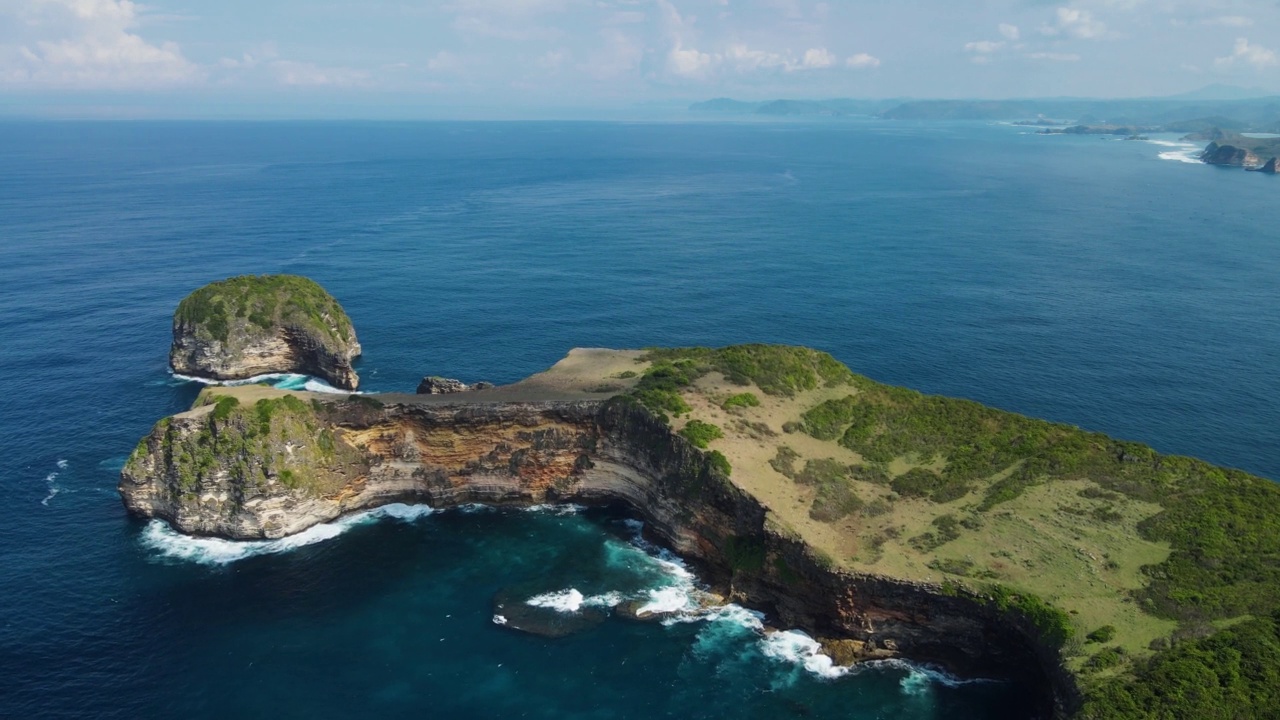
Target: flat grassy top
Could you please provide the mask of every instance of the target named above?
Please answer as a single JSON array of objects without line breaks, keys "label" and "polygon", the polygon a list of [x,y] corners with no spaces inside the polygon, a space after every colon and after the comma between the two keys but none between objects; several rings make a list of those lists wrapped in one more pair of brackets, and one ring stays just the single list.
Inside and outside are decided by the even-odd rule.
[{"label": "flat grassy top", "polygon": [[[1159,455],[1146,446],[953,399],[882,385],[854,374],[825,355],[797,347],[743,346],[723,349],[662,349],[643,357],[651,363],[631,394],[681,430],[696,422],[696,435],[730,460],[733,481],[765,502],[779,521],[847,569],[912,580],[964,585],[981,592],[1011,593],[1051,607],[1050,623],[1062,623],[1063,654],[1087,690],[1149,688],[1170,682],[1152,675],[1164,659],[1222,634],[1229,624],[1280,613],[1280,487],[1271,481],[1184,457]],[[1258,700],[1252,680],[1201,653],[1195,661],[1203,673],[1219,673],[1221,684],[1245,683],[1240,696]],[[748,391],[760,402],[728,402]],[[714,438],[705,426],[714,425],[723,437]]]},{"label": "flat grassy top", "polygon": [[245,327],[250,329],[267,330],[282,326],[292,326],[307,330],[320,339],[334,343],[346,343],[356,339],[351,321],[337,301],[317,283],[305,277],[290,275],[243,275],[211,283],[194,291],[180,302],[175,313],[175,321],[196,327],[198,333],[226,343],[234,327]]}]

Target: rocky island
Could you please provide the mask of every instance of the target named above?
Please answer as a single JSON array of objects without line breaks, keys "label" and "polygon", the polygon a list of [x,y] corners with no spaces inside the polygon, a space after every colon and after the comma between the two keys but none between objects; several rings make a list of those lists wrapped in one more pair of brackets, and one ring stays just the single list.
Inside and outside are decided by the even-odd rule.
[{"label": "rocky island", "polygon": [[203,286],[181,301],[174,315],[170,365],[174,373],[216,381],[241,380],[273,373],[299,373],[320,377],[336,387],[348,390],[356,390],[359,380],[351,361],[362,353],[352,323],[338,302],[313,280],[291,275],[244,275]]},{"label": "rocky island", "polygon": [[182,532],[238,539],[281,537],[354,511],[402,501],[444,507],[475,502],[524,505],[554,501],[626,505],[657,539],[698,564],[704,579],[728,598],[765,611],[774,623],[811,632],[841,663],[890,656],[940,663],[962,674],[1004,677],[1043,689],[1043,717],[1142,718],[1273,716],[1280,702],[1280,488],[1268,480],[1067,426],[874,382],[815,349],[746,344],[718,349],[574,350],[554,367],[520,382],[476,392],[337,396],[252,386],[206,388],[188,411],[160,421],[130,455],[119,481],[124,504],[137,516],[162,518]]}]

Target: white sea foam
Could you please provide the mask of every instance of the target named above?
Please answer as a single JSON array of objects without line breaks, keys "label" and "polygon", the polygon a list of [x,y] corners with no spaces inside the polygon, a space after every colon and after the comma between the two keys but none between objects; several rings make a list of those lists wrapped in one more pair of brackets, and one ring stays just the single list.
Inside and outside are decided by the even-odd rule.
[{"label": "white sea foam", "polygon": [[574,588],[570,588],[560,591],[545,593],[532,597],[525,601],[530,606],[550,609],[564,613],[577,613],[581,608],[585,599],[581,592]]},{"label": "white sea foam", "polygon": [[492,618],[492,623],[499,625],[505,625],[509,622],[505,616],[499,614],[495,614]]},{"label": "white sea foam", "polygon": [[180,380],[215,386],[239,386],[266,383],[279,389],[290,390],[304,390],[314,392],[348,395],[363,393],[337,388],[318,378],[303,374],[289,373],[273,373],[254,376],[248,378],[233,380],[218,380],[185,375],[170,371],[171,376]]},{"label": "white sea foam", "polygon": [[928,665],[915,664],[901,659],[886,659],[861,662],[851,670],[855,673],[875,669],[895,669],[906,673],[899,683],[904,694],[917,695],[929,692],[933,685],[940,685],[951,688],[974,684],[996,683],[1001,681],[982,678],[961,679],[939,668]]},{"label": "white sea foam", "polygon": [[620,604],[626,599],[621,593],[615,591],[612,591],[601,594],[587,597],[582,603],[586,606],[592,607],[613,608]]},{"label": "white sea foam", "polygon": [[1201,147],[1192,143],[1164,140],[1147,140],[1146,142],[1162,147],[1174,148],[1157,154],[1160,159],[1169,160],[1193,164],[1203,164],[1199,157],[1202,151]]},{"label": "white sea foam", "polygon": [[279,554],[334,538],[354,527],[370,523],[382,518],[390,518],[409,523],[433,513],[433,509],[424,505],[409,505],[397,503],[350,515],[328,523],[319,524],[293,535],[274,540],[236,541],[217,538],[195,537],[178,533],[162,520],[152,520],[143,531],[141,541],[144,546],[156,551],[159,558],[211,565],[223,565],[257,555]]},{"label": "white sea foam", "polygon": [[55,466],[61,470],[65,470],[68,466],[69,462],[64,459],[58,459]]},{"label": "white sea foam", "polygon": [[525,512],[544,513],[558,515],[572,515],[581,513],[586,509],[584,506],[572,503],[565,503],[561,504],[541,504],[528,506],[522,508]]},{"label": "white sea foam", "polygon": [[1191,150],[1181,150],[1162,152],[1158,154],[1159,159],[1170,160],[1192,164],[1203,164],[1203,162],[1198,156],[1199,152],[1196,148]]},{"label": "white sea foam", "polygon": [[650,590],[648,601],[636,609],[635,616],[640,617],[650,614],[680,613],[696,610],[698,606],[691,596],[690,589],[681,585],[677,585]]},{"label": "white sea foam", "polygon": [[41,505],[48,506],[50,502],[62,489],[55,483],[58,476],[58,472],[51,472],[46,476],[45,481],[47,488],[47,496],[41,500]]},{"label": "white sea foam", "polygon": [[583,607],[612,608],[624,601],[625,597],[620,593],[612,591],[598,595],[585,596],[575,588],[568,589],[537,595],[525,601],[527,605],[549,609],[564,613],[578,613]]},{"label": "white sea foam", "polygon": [[760,642],[760,648],[764,655],[771,658],[796,665],[813,674],[826,679],[835,679],[849,674],[850,668],[835,664],[833,659],[823,653],[819,643],[803,632],[792,630],[769,633]]}]

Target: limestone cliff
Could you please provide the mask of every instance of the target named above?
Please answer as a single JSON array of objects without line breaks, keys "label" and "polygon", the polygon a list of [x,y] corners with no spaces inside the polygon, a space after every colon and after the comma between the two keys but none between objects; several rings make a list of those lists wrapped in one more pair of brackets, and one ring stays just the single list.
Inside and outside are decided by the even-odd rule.
[{"label": "limestone cliff", "polygon": [[357,510],[395,502],[424,502],[440,508],[471,502],[525,504],[560,501],[625,504],[641,516],[657,538],[700,566],[704,578],[737,600],[769,612],[782,626],[803,628],[818,637],[853,647],[853,656],[896,654],[943,663],[963,673],[993,673],[1045,688],[1044,716],[1070,713],[1079,701],[1072,678],[1062,669],[1055,646],[1044,641],[1034,623],[1014,609],[1001,609],[983,597],[951,588],[840,571],[777,520],[768,506],[731,481],[721,468],[649,410],[627,398],[487,402],[463,396],[314,397],[303,400],[282,391],[250,386],[205,394],[194,409],[160,422],[136,449],[123,470],[119,489],[131,513],[165,519],[182,532],[237,538],[280,537]]},{"label": "limestone cliff", "polygon": [[180,303],[174,315],[170,365],[176,373],[216,380],[237,380],[270,373],[293,372],[319,376],[338,388],[354,390],[360,382],[351,361],[362,353],[352,323],[337,301],[315,282],[302,277],[286,275],[246,275],[212,283],[193,292]]}]

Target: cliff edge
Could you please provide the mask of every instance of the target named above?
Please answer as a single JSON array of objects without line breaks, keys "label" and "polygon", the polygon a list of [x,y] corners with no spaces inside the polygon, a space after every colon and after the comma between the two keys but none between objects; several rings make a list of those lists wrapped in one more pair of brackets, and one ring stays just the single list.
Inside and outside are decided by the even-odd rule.
[{"label": "cliff edge", "polygon": [[706,579],[736,599],[816,636],[847,659],[897,654],[971,673],[993,673],[1046,688],[1045,716],[1090,718],[1263,717],[1280,702],[1280,487],[1265,479],[1064,425],[881,384],[857,375],[825,353],[804,348],[746,345],[637,351],[575,350],[553,368],[514,385],[446,395],[352,395],[297,393],[259,386],[208,388],[190,410],[161,421],[133,452],[121,474],[120,492],[132,514],[165,519],[183,532],[237,538],[281,537],[350,512],[395,502],[524,504],[563,501],[627,504],[659,539],[701,566]]},{"label": "cliff edge", "polygon": [[337,388],[356,390],[359,380],[351,361],[362,353],[353,325],[338,301],[311,279],[289,275],[243,275],[216,282],[197,289],[180,302],[174,314],[170,366],[176,373],[214,380],[238,380],[271,373],[300,373],[321,377]]}]

